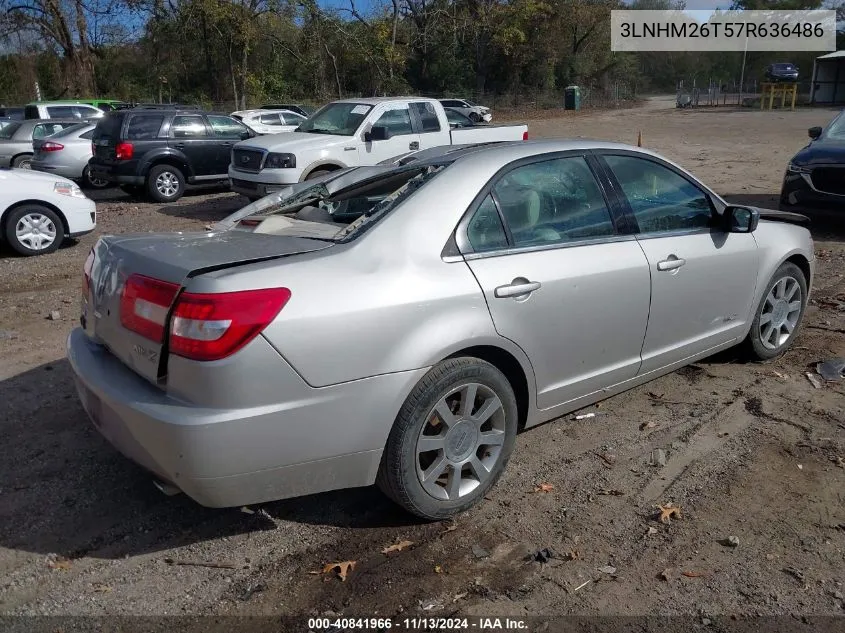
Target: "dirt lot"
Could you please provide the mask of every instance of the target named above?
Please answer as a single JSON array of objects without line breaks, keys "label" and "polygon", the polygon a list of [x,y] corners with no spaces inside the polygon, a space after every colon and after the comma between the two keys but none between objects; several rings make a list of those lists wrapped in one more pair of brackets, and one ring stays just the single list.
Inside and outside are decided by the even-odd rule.
[{"label": "dirt lot", "polygon": [[[96,234],[47,257],[23,260],[4,250],[0,256],[0,394],[3,457],[0,461],[0,612],[10,614],[319,614],[327,612],[364,615],[689,614],[707,618],[721,614],[845,614],[845,398],[845,382],[815,389],[804,375],[820,359],[845,355],[845,312],[835,306],[845,299],[845,229],[840,221],[816,224],[818,273],[803,330],[791,351],[772,364],[742,364],[731,353],[712,358],[592,407],[598,417],[580,420],[567,417],[521,434],[507,473],[485,502],[450,525],[418,523],[397,510],[371,488],[267,504],[254,514],[200,508],[185,497],[163,497],[140,470],[113,451],[88,422],[76,398],[64,354],[64,339],[76,322],[81,267]],[[787,159],[805,143],[807,127],[826,123],[834,112],[675,111],[670,100],[653,100],[637,110],[581,113],[529,122],[532,138],[584,136],[635,143],[640,130],[644,145],[682,163],[731,200],[773,206]],[[191,195],[168,207],[112,194],[100,197],[98,233],[195,229],[240,207],[244,199],[230,193]],[[346,582],[308,573],[328,562],[357,560]],[[680,505],[683,514],[666,525],[653,519],[656,504]],[[557,555],[546,564],[524,561],[525,555],[547,547]],[[232,569],[173,565],[166,560],[229,563]],[[415,544],[387,557],[380,550],[402,539]],[[666,466],[650,465],[657,448],[666,452]],[[550,492],[531,492],[541,482],[554,485]],[[736,548],[720,543],[729,536],[739,537]]]}]

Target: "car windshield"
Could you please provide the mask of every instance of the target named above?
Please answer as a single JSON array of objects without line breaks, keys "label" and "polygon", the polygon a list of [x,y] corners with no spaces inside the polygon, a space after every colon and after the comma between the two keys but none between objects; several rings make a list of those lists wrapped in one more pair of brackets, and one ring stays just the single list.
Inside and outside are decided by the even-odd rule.
[{"label": "car windshield", "polygon": [[794,67],[793,64],[788,64],[785,63],[781,64],[775,64],[774,67],[779,70],[793,70]]},{"label": "car windshield", "polygon": [[17,122],[13,122],[3,127],[0,131],[0,139],[11,139],[15,132],[20,128],[22,124]]},{"label": "car windshield", "polygon": [[[421,186],[445,168],[444,164],[427,163],[373,172],[373,168],[358,168],[338,172],[337,181],[343,185],[321,182],[310,184],[304,183],[290,190],[262,198],[221,221],[211,228],[219,231],[237,228],[281,235],[308,237],[332,241],[343,241],[354,238],[396,207]],[[360,180],[354,177],[355,173],[362,173]]]},{"label": "car windshield", "polygon": [[845,139],[845,111],[839,115],[832,121],[825,134],[826,138],[841,140]]},{"label": "car windshield", "polygon": [[300,124],[296,131],[298,132],[330,134],[345,136],[352,136],[372,108],[371,105],[341,102],[329,104],[322,108]]}]

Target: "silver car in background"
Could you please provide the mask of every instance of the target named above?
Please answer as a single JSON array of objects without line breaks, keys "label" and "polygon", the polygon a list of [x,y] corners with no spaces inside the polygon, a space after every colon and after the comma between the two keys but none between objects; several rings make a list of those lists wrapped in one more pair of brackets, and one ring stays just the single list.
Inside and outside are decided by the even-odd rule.
[{"label": "silver car in background", "polygon": [[0,167],[9,167],[29,169],[34,151],[32,141],[50,136],[66,128],[80,124],[80,119],[48,119],[46,120],[31,120],[15,121],[0,130]]},{"label": "silver car in background", "polygon": [[730,205],[683,169],[651,152],[623,145],[580,140],[510,143],[446,151],[402,165],[345,169],[252,203],[205,233],[121,235],[100,238],[86,261],[81,325],[68,336],[68,356],[84,408],[102,434],[124,454],[201,504],[222,508],[375,483],[406,510],[431,520],[452,516],[482,499],[508,463],[518,429],[548,421],[653,379],[720,350],[741,344],[752,359],[771,359],[784,352],[794,340],[806,306],[814,269],[813,242],[799,215]]},{"label": "silver car in background", "polygon": [[34,154],[30,164],[31,169],[56,174],[81,183],[84,188],[99,189],[110,186],[108,181],[92,178],[88,166],[88,162],[92,156],[92,136],[96,125],[92,123],[80,123],[80,124],[66,128],[48,138],[38,139],[33,141]]}]

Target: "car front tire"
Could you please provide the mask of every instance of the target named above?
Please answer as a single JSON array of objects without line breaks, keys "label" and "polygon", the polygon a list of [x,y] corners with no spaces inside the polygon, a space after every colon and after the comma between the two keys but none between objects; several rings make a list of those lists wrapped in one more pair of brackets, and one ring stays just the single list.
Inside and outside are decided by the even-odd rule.
[{"label": "car front tire", "polygon": [[409,512],[427,520],[441,520],[461,513],[482,499],[495,484],[504,470],[514,446],[518,422],[516,397],[507,378],[494,366],[477,358],[463,357],[446,360],[432,368],[418,383],[403,404],[388,438],[376,482],[386,495]]},{"label": "car front tire", "polygon": [[157,165],[150,169],[146,183],[148,195],[155,201],[164,203],[173,202],[181,198],[185,190],[185,180],[184,176],[180,170],[170,165]]},{"label": "car front tire", "polygon": [[5,227],[5,237],[11,248],[21,255],[30,256],[48,254],[58,249],[64,239],[65,234],[63,225],[58,215],[50,208],[37,204],[27,204],[12,210],[6,220]]},{"label": "car front tire", "polygon": [[26,154],[15,157],[12,163],[12,168],[27,169],[31,169],[31,163],[33,156],[30,154]]},{"label": "car front tire", "polygon": [[791,262],[785,262],[777,270],[767,285],[762,298],[756,309],[749,334],[745,341],[746,349],[753,360],[768,360],[778,357],[788,349],[798,332],[805,310],[808,293],[807,282],[801,269]]}]

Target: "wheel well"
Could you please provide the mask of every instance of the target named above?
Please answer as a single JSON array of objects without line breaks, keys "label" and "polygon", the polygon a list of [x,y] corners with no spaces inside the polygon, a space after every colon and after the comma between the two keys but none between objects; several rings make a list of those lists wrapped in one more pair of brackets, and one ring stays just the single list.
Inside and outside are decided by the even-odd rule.
[{"label": "wheel well", "polygon": [[522,367],[517,359],[510,353],[500,348],[492,346],[477,346],[464,349],[451,355],[450,358],[471,356],[485,361],[493,365],[503,373],[513,388],[517,403],[518,413],[518,425],[519,431],[523,429],[527,420],[529,400],[528,382]]},{"label": "wheel well", "polygon": [[30,156],[34,156],[34,152],[28,152],[24,151],[26,152],[20,152],[16,154],[10,159],[9,166],[12,166],[17,158],[28,155]]},{"label": "wheel well", "polygon": [[796,254],[788,258],[786,261],[794,264],[799,267],[803,274],[806,282],[809,286],[810,282],[810,277],[811,275],[809,262],[804,256]]},{"label": "wheel well", "polygon": [[169,156],[164,156],[153,159],[148,166],[145,171],[144,177],[146,178],[149,174],[149,171],[153,168],[160,165],[168,165],[176,168],[180,170],[186,178],[193,176],[192,171],[187,163],[184,161],[175,157]]},{"label": "wheel well", "polygon": [[304,175],[302,179],[305,180],[313,173],[316,171],[322,171],[331,172],[336,171],[342,169],[341,165],[334,164],[328,163],[330,164],[321,164],[314,167],[306,173]]},{"label": "wheel well", "polygon": [[36,205],[48,208],[57,214],[62,224],[65,235],[69,234],[69,228],[67,220],[61,210],[54,205],[42,200],[23,200],[15,203],[5,209],[0,217],[0,236],[5,236],[7,222],[12,211],[19,207],[29,205]]}]

